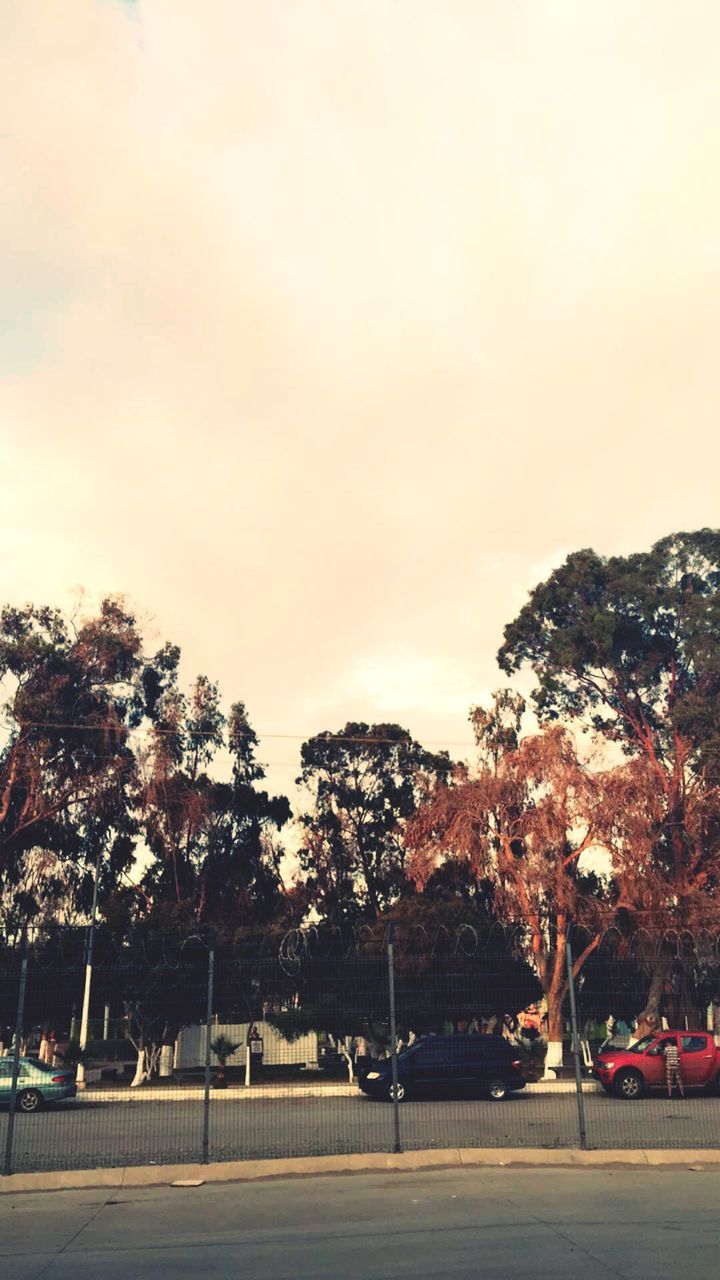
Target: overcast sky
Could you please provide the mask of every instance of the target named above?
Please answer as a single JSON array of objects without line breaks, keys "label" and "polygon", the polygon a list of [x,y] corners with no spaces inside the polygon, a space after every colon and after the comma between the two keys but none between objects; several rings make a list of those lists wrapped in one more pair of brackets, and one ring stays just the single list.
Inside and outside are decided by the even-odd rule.
[{"label": "overcast sky", "polygon": [[0,239],[3,343],[0,598],[68,604],[77,585],[90,595],[124,592],[148,621],[152,642],[170,638],[183,646],[186,676],[200,670],[219,680],[227,699],[245,699],[275,786],[288,787],[302,737],[353,718],[399,721],[424,741],[469,742],[467,709],[501,681],[494,659],[504,629],[534,584],[576,547],[591,546],[604,553],[642,549],[669,530],[718,524],[720,319],[720,6],[712,0],[283,0],[5,0],[3,9]]}]

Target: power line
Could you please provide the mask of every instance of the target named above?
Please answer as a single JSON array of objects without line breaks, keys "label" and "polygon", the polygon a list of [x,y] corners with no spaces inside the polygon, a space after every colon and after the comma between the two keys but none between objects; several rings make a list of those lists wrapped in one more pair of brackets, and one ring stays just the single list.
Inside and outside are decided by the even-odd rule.
[{"label": "power line", "polygon": [[[371,735],[344,735],[321,731],[316,734],[288,733],[265,733],[259,730],[249,729],[248,733],[259,739],[298,741],[304,742],[319,739],[326,742],[353,743],[368,745],[383,745],[406,746],[412,743],[414,739],[394,738]],[[58,729],[129,736],[138,731],[123,725],[94,725],[53,721],[27,721],[20,725],[20,729]],[[179,729],[148,727],[143,730],[148,736],[161,736],[216,737],[219,730]],[[469,740],[425,739],[428,745],[441,746],[473,746]],[[4,722],[2,727],[9,731],[15,727]]]},{"label": "power line", "polygon": [[[54,721],[29,721],[20,726],[21,731],[29,729],[65,730],[101,734],[116,734],[126,740],[136,733],[149,738],[218,738],[218,730],[173,729],[143,726],[133,729],[125,725],[96,725]],[[343,735],[325,731],[312,735],[297,733],[266,733],[248,728],[248,736],[253,736],[258,744],[265,740],[309,742],[320,742],[328,745],[389,746],[399,748],[410,746],[416,740],[385,737],[378,735]],[[476,744],[466,739],[426,739],[421,746],[442,748],[459,747],[468,752],[475,749]],[[300,758],[290,761],[257,761],[262,768],[296,768],[302,764]],[[720,756],[720,748],[708,747],[701,751],[703,757],[713,759]],[[443,767],[449,770],[462,763],[462,759],[454,761],[449,759],[446,765],[436,761],[436,767]],[[95,759],[117,760],[117,755],[106,754]],[[5,722],[0,722],[9,733],[16,727]]]},{"label": "power line", "polygon": [[[467,739],[426,739],[422,742],[411,738],[394,738],[375,735],[345,735],[324,731],[314,734],[265,732],[250,728],[247,736],[253,736],[258,742],[268,740],[310,742],[320,741],[327,744],[384,745],[399,747],[408,746],[417,741],[422,745],[442,748],[459,747],[468,750],[474,749],[477,744]],[[54,721],[28,721],[19,726],[21,731],[30,729],[67,730],[91,733],[114,734],[127,738],[137,733],[150,737],[216,738],[219,730],[204,730],[188,728],[171,729],[147,726],[134,729],[124,725],[96,725]],[[697,748],[705,757],[720,755],[720,747]],[[271,762],[277,766],[294,765],[296,761]],[[17,727],[2,721],[2,727],[11,732]],[[108,754],[107,759],[116,758]]]}]

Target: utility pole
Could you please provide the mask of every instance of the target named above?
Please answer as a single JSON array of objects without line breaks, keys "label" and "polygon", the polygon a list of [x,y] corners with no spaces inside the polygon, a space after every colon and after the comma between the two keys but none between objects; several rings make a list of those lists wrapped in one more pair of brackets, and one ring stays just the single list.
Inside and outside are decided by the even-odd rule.
[{"label": "utility pole", "polygon": [[[94,947],[94,942],[97,910],[99,873],[102,845],[100,845],[96,856],[91,916],[87,936],[85,982],[79,1041],[81,1051],[85,1051],[88,1039],[88,1030]],[[76,1075],[76,1083],[78,1090],[84,1090],[86,1087],[84,1062],[80,1061],[77,1066]]]}]

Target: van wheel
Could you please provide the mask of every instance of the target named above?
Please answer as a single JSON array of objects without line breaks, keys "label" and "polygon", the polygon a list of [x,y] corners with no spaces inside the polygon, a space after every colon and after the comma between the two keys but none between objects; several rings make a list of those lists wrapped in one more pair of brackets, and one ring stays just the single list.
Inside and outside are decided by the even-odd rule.
[{"label": "van wheel", "polygon": [[630,1069],[619,1072],[615,1079],[614,1084],[616,1095],[623,1100],[630,1101],[636,1100],[642,1097],[644,1090],[644,1084],[641,1076],[636,1071]]},{"label": "van wheel", "polygon": [[388,1101],[394,1102],[397,1097],[397,1102],[402,1102],[406,1096],[405,1086],[399,1081],[396,1087],[390,1082],[387,1092]]},{"label": "van wheel", "polygon": [[505,1082],[499,1079],[492,1080],[488,1087],[488,1093],[490,1100],[496,1102],[503,1101],[507,1096],[508,1091]]}]

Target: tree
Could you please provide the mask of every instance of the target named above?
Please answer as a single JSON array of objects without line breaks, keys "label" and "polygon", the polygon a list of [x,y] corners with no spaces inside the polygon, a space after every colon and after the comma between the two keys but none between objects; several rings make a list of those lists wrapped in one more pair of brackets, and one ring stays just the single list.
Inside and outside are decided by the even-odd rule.
[{"label": "tree", "polygon": [[546,999],[548,1010],[548,1068],[560,1064],[562,1048],[562,1007],[567,991],[565,947],[572,927],[585,938],[573,966],[577,975],[600,941],[602,927],[594,878],[582,869],[582,856],[601,843],[607,816],[603,779],[582,766],[572,738],[560,725],[522,740],[518,736],[525,703],[519,696],[501,692],[490,711],[476,709],[473,716],[481,759],[476,773],[461,767],[449,785],[438,786],[409,826],[408,841],[413,850],[411,874],[422,885],[437,866],[449,860],[467,860],[478,882],[491,885],[493,908],[500,918],[520,925],[520,938]]},{"label": "tree", "polygon": [[502,1026],[504,1013],[515,1014],[542,996],[535,974],[514,943],[515,929],[504,929],[493,909],[492,885],[476,876],[469,859],[458,858],[443,862],[423,878],[422,892],[405,893],[367,932],[362,952],[385,957],[389,926],[393,927],[397,1024],[404,1040],[412,1029],[417,1035],[441,1031],[446,1024],[479,1019]]},{"label": "tree", "polygon": [[89,906],[96,859],[103,852],[101,874],[106,887],[132,864],[135,837],[129,802],[136,762],[127,736],[132,725],[134,692],[141,669],[141,642],[134,618],[117,600],[104,600],[97,615],[76,625],[51,608],[4,608],[0,616],[0,673],[9,735],[0,756],[0,873],[3,922],[10,932],[61,902],[66,916]]},{"label": "tree", "polygon": [[216,1088],[227,1088],[226,1068],[228,1059],[240,1048],[240,1043],[232,1041],[222,1033],[210,1042],[211,1050],[218,1060],[219,1068],[215,1083]]},{"label": "tree", "polygon": [[[634,954],[635,961],[649,978],[644,1002],[637,1031],[641,1035],[659,1026],[662,1014],[689,1019],[696,1026],[701,1002],[700,982],[691,977],[699,968],[675,963],[680,934],[686,946],[688,937],[718,931],[718,917],[713,884],[708,892],[694,889],[687,879],[688,868],[678,868],[673,860],[671,846],[666,834],[667,812],[666,793],[648,759],[640,755],[608,774],[606,844],[614,874],[609,897],[613,907],[620,955]],[[697,849],[711,849],[717,818],[717,795],[712,787],[687,786],[683,816],[685,838]]]},{"label": "tree", "polygon": [[463,864],[457,863],[431,874],[423,893],[409,892],[371,924],[339,927],[323,923],[302,932],[295,929],[279,949],[280,965],[271,961],[261,979],[264,1016],[288,1040],[311,1031],[323,1032],[335,1039],[342,1054],[347,1037],[363,1035],[376,1055],[390,1043],[387,944],[391,925],[394,939],[395,1002],[398,1031],[402,1039],[441,1031],[446,1023],[496,1016],[501,1026],[503,1013],[524,1008],[541,994],[531,968],[513,951],[511,943],[488,908],[486,892],[478,890]]},{"label": "tree", "polygon": [[111,993],[115,1003],[120,1002],[124,1017],[125,1035],[136,1051],[136,1069],[132,1084],[133,1088],[142,1085],[157,1072],[163,1046],[173,1045],[182,1027],[204,1021],[207,1007],[208,953],[213,940],[210,932],[204,940],[197,934],[158,932],[149,921],[141,920],[134,924],[113,964],[98,973],[100,991]]},{"label": "tree", "polygon": [[[156,915],[172,920],[198,923],[207,920],[232,926],[268,920],[283,902],[280,866],[282,851],[273,838],[291,816],[286,797],[272,797],[256,786],[265,773],[254,757],[257,741],[242,703],[232,705],[227,721],[221,711],[218,687],[203,676],[197,678],[187,699],[177,686],[177,651],[162,650],[156,658],[147,711],[151,724],[148,748],[143,757],[139,804],[142,829],[154,860],[141,883]],[[229,781],[217,776],[229,756],[231,763]]]},{"label": "tree", "polygon": [[302,773],[298,781],[310,789],[313,801],[312,810],[301,817],[305,840],[299,854],[300,864],[312,883],[319,914],[337,923],[347,918],[376,918],[406,887],[404,829],[430,780],[446,776],[451,763],[446,752],[432,754],[411,738],[410,734],[398,725],[349,722],[340,732],[323,732],[305,742],[301,749]]},{"label": "tree", "polygon": [[[498,661],[508,674],[530,663],[539,683],[533,698],[541,721],[553,721],[563,717],[579,722],[618,747],[635,763],[634,779],[648,814],[641,861],[632,854],[638,837],[637,823],[624,841],[624,856],[614,860],[619,902],[638,924],[660,937],[670,927],[696,928],[717,923],[720,855],[720,531],[707,529],[667,536],[646,553],[604,559],[591,550],[578,551],[531,593],[530,600],[507,628]],[[640,1025],[656,1025],[667,959],[661,955]]]}]

